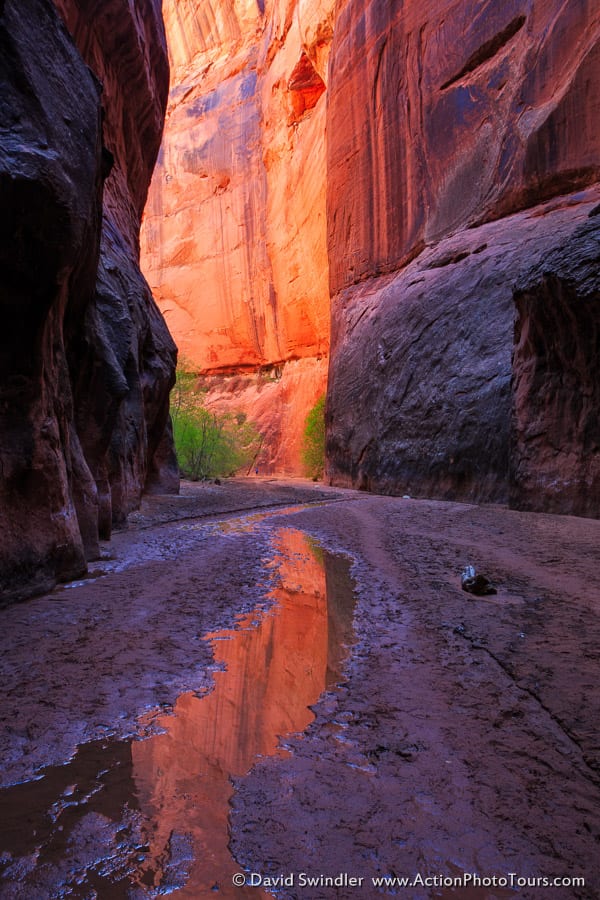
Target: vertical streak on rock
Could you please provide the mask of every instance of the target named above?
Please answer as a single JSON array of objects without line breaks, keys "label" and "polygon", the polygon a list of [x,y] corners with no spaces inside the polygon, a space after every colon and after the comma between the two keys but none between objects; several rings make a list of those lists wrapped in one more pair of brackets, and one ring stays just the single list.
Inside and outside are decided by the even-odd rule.
[{"label": "vertical streak on rock", "polygon": [[[595,201],[600,143],[597,122],[600,91],[600,11],[588,2],[509,0],[504,3],[442,2],[429,7],[411,0],[383,4],[380,0],[346,0],[338,4],[328,91],[328,243],[332,312],[332,337],[328,407],[328,442],[331,479],[371,489],[479,500],[508,499],[509,488],[514,504],[550,503],[554,509],[600,514],[594,445],[589,442],[590,425],[570,421],[566,410],[577,406],[564,399],[552,406],[538,400],[526,373],[542,370],[547,344],[536,364],[531,346],[519,344],[514,353],[514,430],[510,438],[512,287],[532,267],[548,264],[552,276],[561,240],[579,254],[578,230]],[[518,299],[519,317],[541,333],[555,320],[541,313],[545,307],[562,310],[561,340],[578,344],[578,382],[590,386],[596,377],[591,353],[585,350],[584,332],[596,334],[596,306],[579,302],[581,269],[575,268],[570,291],[544,303]],[[573,382],[567,353],[556,353],[546,383]],[[566,451],[551,465],[552,445],[560,431]],[[576,310],[577,326],[567,316],[566,307]],[[557,416],[556,436],[549,420]]]},{"label": "vertical streak on rock", "polygon": [[151,189],[142,234],[143,266],[183,356],[204,376],[209,387],[208,403],[221,410],[242,409],[266,434],[259,466],[264,471],[300,471],[299,446],[305,415],[325,388],[329,326],[325,209],[325,108],[328,52],[332,34],[333,0],[279,0],[261,5],[249,0],[168,1],[164,7],[173,75],[163,148]]}]

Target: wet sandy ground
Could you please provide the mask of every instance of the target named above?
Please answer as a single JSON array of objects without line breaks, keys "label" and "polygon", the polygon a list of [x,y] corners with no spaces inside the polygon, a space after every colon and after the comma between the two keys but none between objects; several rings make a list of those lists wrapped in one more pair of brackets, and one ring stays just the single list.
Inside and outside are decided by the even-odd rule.
[{"label": "wet sandy ground", "polygon": [[[50,827],[36,818],[0,830],[1,897],[142,897],[171,891],[176,896],[262,897],[270,879],[279,896],[312,900],[377,896],[486,898],[516,896],[532,900],[600,897],[600,521],[512,512],[501,508],[379,497],[305,484],[249,481],[216,486],[189,486],[181,498],[150,497],[127,531],[115,536],[93,579],[0,612],[2,632],[0,735],[3,786],[25,782],[2,792],[6,808],[53,805],[39,794],[45,783],[59,792]],[[263,889],[222,884],[186,890],[193,853],[182,830],[169,830],[160,891],[150,877],[132,886],[124,864],[136,855],[141,865],[150,845],[140,819],[144,784],[132,776],[132,761],[150,741],[132,741],[132,736],[170,729],[168,713],[186,697],[210,693],[219,660],[205,634],[233,627],[239,614],[269,615],[266,594],[281,575],[273,564],[282,529],[317,537],[321,547],[350,557],[356,586],[355,635],[342,686],[330,687],[312,707],[316,717],[302,736],[283,739],[291,753],[262,757],[247,775],[237,773],[229,823],[233,853],[248,881],[263,879]],[[66,862],[43,868],[39,851],[49,829],[62,827],[69,798],[84,811],[59,850]],[[114,812],[98,785],[99,770],[123,773],[132,802]],[[460,589],[460,571],[472,563],[498,586],[498,594],[475,599]],[[513,887],[445,887],[441,879],[463,874],[496,879],[513,876]],[[227,526],[217,524],[260,506],[280,513]],[[532,878],[585,878],[585,886],[533,887]],[[372,876],[418,877],[411,887],[374,887]],[[82,769],[75,777],[68,765],[78,746]],[[311,549],[296,551],[297,567],[307,567]],[[164,781],[170,766],[157,760],[153,772]],[[293,668],[287,693],[296,695],[299,675]],[[30,781],[43,766],[53,766],[39,782]],[[95,759],[110,752],[110,764]]]}]

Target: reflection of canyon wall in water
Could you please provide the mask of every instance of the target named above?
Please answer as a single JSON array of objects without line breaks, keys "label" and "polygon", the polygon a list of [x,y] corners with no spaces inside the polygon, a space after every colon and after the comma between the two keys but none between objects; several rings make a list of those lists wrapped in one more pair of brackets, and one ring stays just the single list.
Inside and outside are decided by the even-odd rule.
[{"label": "reflection of canyon wall in water", "polygon": [[299,471],[299,439],[307,412],[325,389],[329,340],[329,309],[325,211],[325,90],[333,1],[287,0],[206,2],[169,0],[163,4],[172,67],[171,90],[164,139],[147,206],[142,235],[143,267],[184,359],[208,377],[209,403],[218,408],[243,408],[267,435],[260,461],[262,470]]},{"label": "reflection of canyon wall in water", "polygon": [[[302,732],[314,717],[310,709],[325,689],[339,682],[353,635],[354,597],[347,558],[328,555],[311,539],[291,528],[275,531],[271,607],[265,612],[265,603],[238,622],[238,628],[210,635],[216,666],[214,690],[200,698],[190,693],[179,696],[171,716],[155,708],[138,717],[138,734],[153,734],[147,740],[106,737],[80,745],[65,764],[42,768],[35,779],[4,787],[0,792],[0,895],[39,898],[65,896],[76,883],[80,896],[153,896],[174,892],[194,899],[207,896],[218,882],[220,896],[262,898],[266,895],[254,888],[232,890],[231,875],[238,870],[228,851],[228,817],[233,778],[247,772],[258,756],[288,753],[279,747],[280,736]],[[255,516],[229,522],[224,531],[253,530]]]},{"label": "reflection of canyon wall in water", "polygon": [[167,418],[175,349],[138,266],[139,223],[161,133],[168,82],[165,40],[158,0],[108,0],[93,7],[77,0],[56,0],[56,5],[40,0],[4,0],[0,4],[0,209],[0,309],[2,317],[0,364],[0,601],[13,600],[85,572],[86,559],[97,557],[99,538],[109,536],[113,520],[120,522],[138,502],[145,484],[160,482],[177,488]]},{"label": "reflection of canyon wall in water", "polygon": [[[273,594],[278,606],[273,612],[248,615],[237,630],[221,633],[212,641],[216,660],[227,668],[215,674],[215,690],[201,699],[189,693],[178,699],[172,716],[163,716],[159,723],[165,733],[131,745],[139,804],[150,822],[148,836],[151,852],[144,871],[155,870],[157,884],[161,876],[161,857],[177,835],[193,835],[195,865],[182,896],[198,897],[218,880],[226,897],[236,866],[229,854],[227,824],[232,787],[230,777],[246,773],[258,755],[276,754],[280,735],[302,731],[314,717],[308,707],[339,677],[344,650],[339,641],[351,640],[352,598],[345,563],[329,563],[326,579],[324,554],[317,548],[313,550],[303,534],[289,529],[279,531],[278,546],[281,556],[276,559],[281,584]],[[327,588],[336,594],[328,606]]]},{"label": "reflection of canyon wall in water", "polygon": [[[329,473],[334,481],[385,491],[488,500],[583,514],[600,513],[600,421],[598,229],[600,10],[585,0],[510,0],[506,2],[342,0],[170,0],[164,3],[174,72],[166,138],[152,187],[144,235],[145,266],[184,353],[211,377],[212,403],[243,407],[271,435],[262,464],[278,470],[297,467],[299,437],[305,413],[324,387],[329,340],[327,295],[331,292],[332,346],[328,403]],[[175,349],[137,268],[137,227],[160,134],[168,75],[158,0],[95,4],[56,0],[78,48],[60,26],[53,5],[37,0],[4,0],[0,5],[2,105],[0,288],[3,334],[0,362],[0,592],[9,600],[82,573],[115,520],[121,523],[145,486],[176,481],[166,418]],[[85,64],[103,80],[103,92]]]}]

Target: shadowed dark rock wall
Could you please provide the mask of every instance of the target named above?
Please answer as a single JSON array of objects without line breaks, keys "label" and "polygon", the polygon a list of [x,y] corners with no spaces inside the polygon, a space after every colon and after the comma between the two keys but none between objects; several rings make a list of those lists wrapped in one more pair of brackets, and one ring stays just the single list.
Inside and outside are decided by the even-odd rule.
[{"label": "shadowed dark rock wall", "polygon": [[165,481],[176,488],[176,477],[168,433],[168,394],[173,376],[175,349],[137,265],[139,221],[159,142],[168,85],[168,74],[159,3],[137,2],[137,9],[120,0],[100,5],[103,13],[92,12],[99,4],[58,3],[79,48],[79,52],[50,0],[7,0],[0,7],[0,302],[3,330],[0,347],[0,600],[13,600],[85,572],[87,559],[98,555],[98,541],[138,503],[145,482]]},{"label": "shadowed dark rock wall", "polygon": [[600,495],[600,235],[599,206],[589,212],[590,220],[581,224],[563,244],[519,280],[515,293],[517,316],[515,327],[512,457],[514,467],[511,490],[513,502],[523,508],[581,515],[598,515],[598,499]]},{"label": "shadowed dark rock wall", "polygon": [[[600,515],[597,444],[591,423],[597,378],[592,335],[597,333],[598,306],[579,282],[593,267],[590,228],[580,230],[599,194],[594,187],[600,178],[600,9],[585,0],[510,0],[504,3],[452,0],[435,4],[355,0],[338,4],[330,64],[328,96],[328,244],[332,306],[332,340],[327,418],[330,479],[374,490],[475,500],[505,500],[533,507]],[[576,389],[589,396],[589,416],[568,402]],[[530,285],[517,289],[517,347],[512,357],[515,312],[514,283]],[[586,267],[573,261],[567,277],[565,246],[571,259],[587,259]],[[558,381],[571,385],[550,401]],[[541,274],[535,284],[525,275],[533,268]],[[574,365],[564,343],[578,349]]]}]

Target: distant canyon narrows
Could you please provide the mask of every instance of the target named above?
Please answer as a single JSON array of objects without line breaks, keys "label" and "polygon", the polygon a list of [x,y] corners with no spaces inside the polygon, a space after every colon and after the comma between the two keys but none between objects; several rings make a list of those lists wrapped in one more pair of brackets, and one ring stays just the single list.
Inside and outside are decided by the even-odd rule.
[{"label": "distant canyon narrows", "polygon": [[600,450],[598,346],[598,234],[600,13],[587,2],[516,0],[500,4],[445,0],[432,9],[415,2],[287,0],[208,2],[163,3],[171,66],[171,88],[163,142],[149,195],[142,232],[142,265],[183,357],[203,376],[211,407],[244,409],[268,436],[260,461],[265,471],[299,472],[299,442],[305,414],[327,383],[328,478],[333,483],[384,492],[469,500],[509,502],[516,507],[588,515],[600,512]]},{"label": "distant canyon narrows", "polygon": [[244,410],[266,436],[259,457],[260,472],[301,473],[300,444],[306,414],[326,388],[329,344],[329,291],[326,222],[326,90],[334,1],[260,4],[253,2],[205,3],[168,1],[163,6],[171,68],[171,87],[163,141],[149,195],[141,236],[142,266],[185,363],[202,376],[202,384],[209,388],[207,404],[218,410]]}]

